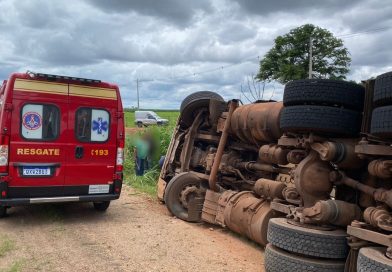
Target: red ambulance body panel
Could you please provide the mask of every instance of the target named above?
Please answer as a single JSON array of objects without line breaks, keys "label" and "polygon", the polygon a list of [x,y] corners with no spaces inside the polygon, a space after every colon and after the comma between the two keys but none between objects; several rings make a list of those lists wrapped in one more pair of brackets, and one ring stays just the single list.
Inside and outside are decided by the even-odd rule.
[{"label": "red ambulance body panel", "polygon": [[14,73],[3,84],[0,90],[0,194],[0,212],[10,206],[48,202],[92,201],[97,209],[106,210],[110,201],[119,197],[121,191],[124,138],[124,115],[118,86],[96,80],[32,73]]}]

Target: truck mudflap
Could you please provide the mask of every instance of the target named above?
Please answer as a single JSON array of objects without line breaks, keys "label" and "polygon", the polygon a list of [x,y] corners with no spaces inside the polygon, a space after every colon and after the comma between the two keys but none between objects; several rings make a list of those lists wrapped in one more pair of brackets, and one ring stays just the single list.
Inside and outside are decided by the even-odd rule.
[{"label": "truck mudflap", "polygon": [[120,197],[120,194],[102,194],[98,195],[89,195],[71,196],[49,197],[24,198],[16,198],[0,199],[0,206],[18,206],[34,204],[47,203],[54,203],[77,202],[94,202],[109,201],[117,199]]}]

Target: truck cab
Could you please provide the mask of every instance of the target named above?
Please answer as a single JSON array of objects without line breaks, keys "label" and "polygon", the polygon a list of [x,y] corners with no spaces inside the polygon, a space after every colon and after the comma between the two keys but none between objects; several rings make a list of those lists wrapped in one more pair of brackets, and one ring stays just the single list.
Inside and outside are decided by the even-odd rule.
[{"label": "truck cab", "polygon": [[96,80],[36,73],[13,73],[8,80],[4,81],[0,92],[0,217],[6,215],[6,209],[13,206],[40,203],[73,202],[93,202],[96,209],[102,211],[107,209],[111,200],[118,199],[121,191],[123,175],[124,117],[119,88],[115,85]]}]

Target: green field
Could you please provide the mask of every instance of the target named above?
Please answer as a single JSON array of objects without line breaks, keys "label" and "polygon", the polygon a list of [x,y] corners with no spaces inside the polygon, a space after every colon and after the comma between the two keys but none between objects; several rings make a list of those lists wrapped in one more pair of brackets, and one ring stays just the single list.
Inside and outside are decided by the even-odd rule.
[{"label": "green field", "polygon": [[[176,122],[179,115],[179,111],[165,111],[153,110],[162,118],[164,118],[169,120],[169,126],[174,126]],[[135,115],[134,111],[126,111],[125,114],[125,126],[128,127],[135,127]]]},{"label": "green field", "polygon": [[[124,181],[134,188],[155,198],[156,196],[156,185],[160,170],[158,166],[158,161],[161,156],[165,155],[171,138],[172,133],[179,115],[179,111],[158,111],[154,111],[161,117],[169,120],[169,126],[152,126],[138,130],[132,134],[126,135],[125,161],[124,164]],[[154,153],[153,160],[154,167],[146,172],[143,176],[135,176],[135,169],[134,148],[133,144],[136,137],[141,137],[144,133],[148,133],[154,137],[157,147]],[[135,127],[134,120],[134,112],[127,111],[125,114],[125,123],[126,127]]]}]

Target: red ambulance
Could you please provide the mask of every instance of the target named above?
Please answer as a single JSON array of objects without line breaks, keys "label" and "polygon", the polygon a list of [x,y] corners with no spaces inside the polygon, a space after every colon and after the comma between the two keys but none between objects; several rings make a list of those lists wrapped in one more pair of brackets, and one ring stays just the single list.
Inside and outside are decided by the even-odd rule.
[{"label": "red ambulance", "polygon": [[77,202],[92,202],[97,210],[104,211],[108,208],[111,200],[118,199],[121,191],[123,175],[124,115],[118,86],[96,80],[27,72],[12,74],[9,79],[4,81],[0,90],[0,217],[4,216],[8,208],[13,206],[40,203]]}]

